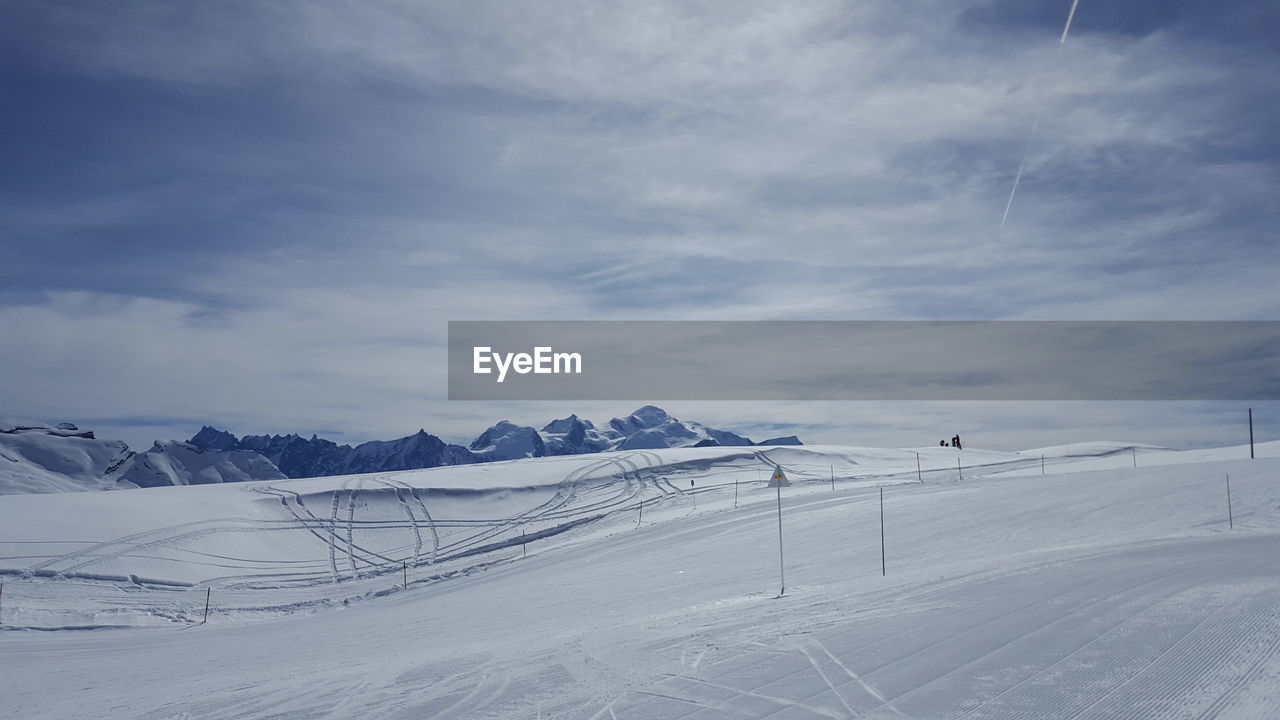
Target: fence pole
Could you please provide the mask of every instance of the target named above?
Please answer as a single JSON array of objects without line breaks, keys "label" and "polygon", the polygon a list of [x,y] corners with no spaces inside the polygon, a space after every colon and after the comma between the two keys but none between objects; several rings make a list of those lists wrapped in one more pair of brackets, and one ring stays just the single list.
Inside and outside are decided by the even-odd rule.
[{"label": "fence pole", "polygon": [[1251,459],[1255,459],[1254,450],[1254,438],[1252,416],[1252,410],[1251,407],[1248,411],[1249,425],[1250,449],[1250,455]]},{"label": "fence pole", "polygon": [[404,589],[408,589],[407,574],[407,560],[402,560],[402,565],[403,581]]},{"label": "fence pole", "polygon": [[918,482],[923,483],[921,466],[920,457],[918,452],[916,452],[917,467],[918,477]]},{"label": "fence pole", "polygon": [[204,610],[204,615],[201,624],[206,624],[210,605],[211,587],[208,587],[206,594],[206,602]]}]

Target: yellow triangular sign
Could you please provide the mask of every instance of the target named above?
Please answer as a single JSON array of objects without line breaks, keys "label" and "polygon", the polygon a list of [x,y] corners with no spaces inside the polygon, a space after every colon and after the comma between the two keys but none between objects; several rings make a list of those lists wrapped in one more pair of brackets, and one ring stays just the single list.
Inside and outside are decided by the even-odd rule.
[{"label": "yellow triangular sign", "polygon": [[776,466],[773,474],[767,487],[786,487],[790,486],[790,482],[789,482],[780,466]]}]

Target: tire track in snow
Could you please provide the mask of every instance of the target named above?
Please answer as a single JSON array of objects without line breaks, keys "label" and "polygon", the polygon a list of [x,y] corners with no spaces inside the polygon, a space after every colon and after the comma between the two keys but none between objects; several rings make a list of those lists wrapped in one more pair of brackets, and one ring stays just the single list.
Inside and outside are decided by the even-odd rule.
[{"label": "tire track in snow", "polygon": [[347,503],[346,548],[353,580],[360,578],[354,550],[354,524],[356,504],[356,498],[364,481],[363,477],[358,477],[355,487],[348,490]]},{"label": "tire track in snow", "polygon": [[414,513],[412,506],[407,502],[401,494],[403,487],[392,483],[386,478],[390,476],[384,476],[374,480],[392,489],[398,502],[408,517],[414,536],[414,547],[411,565],[417,568],[419,561],[422,551],[423,541],[417,518]]},{"label": "tire track in snow", "polygon": [[407,490],[411,498],[418,507],[430,532],[432,543],[430,552],[426,564],[434,564],[440,543],[439,535],[436,524],[424,502],[418,492],[418,488],[388,475],[385,482],[393,483]]},{"label": "tire track in snow", "polygon": [[[348,543],[343,547],[338,547],[343,544],[337,529],[338,522],[336,515],[327,521],[317,516],[307,507],[300,494],[295,491],[270,486],[260,491],[281,497],[282,504],[295,518],[312,528],[312,523],[326,530],[328,537],[312,531],[319,539],[338,551],[346,553],[349,558],[354,550],[365,556],[364,562],[372,567],[377,567],[385,571],[393,570],[397,562],[390,558],[351,542],[348,535]],[[287,501],[290,496],[300,509],[311,519],[310,523],[298,513]],[[385,566],[369,559],[371,557],[385,561]],[[334,568],[335,576],[340,579],[335,558]],[[349,481],[344,481],[344,488]]]},{"label": "tire track in snow", "polygon": [[[329,535],[328,539],[322,538],[328,545],[328,554],[333,576],[333,583],[341,582],[336,558],[338,541],[337,530],[338,516],[341,490],[333,490],[331,494],[331,506],[330,519],[327,527]],[[340,487],[344,490],[349,480],[343,480]]]}]

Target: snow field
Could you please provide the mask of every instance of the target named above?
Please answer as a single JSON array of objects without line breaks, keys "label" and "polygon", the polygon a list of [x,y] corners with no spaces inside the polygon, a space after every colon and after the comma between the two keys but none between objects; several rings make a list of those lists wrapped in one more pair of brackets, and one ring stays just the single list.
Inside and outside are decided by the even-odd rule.
[{"label": "snow field", "polygon": [[[1280,717],[1280,444],[1272,443],[1252,462],[1237,448],[1183,454],[1140,447],[1136,470],[1128,446],[1108,445],[1054,455],[1040,476],[1040,455],[963,450],[964,482],[957,481],[951,448],[921,448],[922,483],[918,483],[914,451],[843,448],[709,448],[547,459],[371,476],[3,499],[0,503],[4,627],[123,627],[120,631],[0,632],[1,704],[23,717],[294,717],[719,718],[740,717],[1093,718]],[[788,594],[778,599],[777,517],[764,460],[781,463],[796,486],[782,490]],[[879,485],[884,485],[888,575],[880,577]],[[195,625],[210,586],[216,604],[208,625]],[[1230,473],[1235,527],[1227,528],[1225,476]],[[398,591],[402,562],[410,565],[410,588]],[[519,534],[539,534],[522,557]]]}]

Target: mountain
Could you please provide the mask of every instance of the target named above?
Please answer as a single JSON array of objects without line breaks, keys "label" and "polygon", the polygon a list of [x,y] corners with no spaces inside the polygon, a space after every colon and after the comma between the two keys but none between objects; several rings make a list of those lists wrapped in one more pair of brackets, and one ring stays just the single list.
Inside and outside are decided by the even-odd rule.
[{"label": "mountain", "polygon": [[133,488],[132,484],[119,482],[118,471],[134,455],[123,441],[96,439],[92,432],[81,432],[75,426],[64,423],[56,427],[37,422],[0,419],[0,494],[40,493]]},{"label": "mountain", "polygon": [[528,426],[519,426],[504,420],[485,430],[469,447],[479,462],[499,460],[507,460],[532,457],[541,457],[546,455],[546,443],[537,430]]},{"label": "mountain", "polygon": [[470,464],[478,461],[466,448],[446,443],[439,438],[420,429],[416,434],[392,441],[372,441],[361,444],[352,449],[341,472],[327,474],[351,474],[415,469],[454,465]]},{"label": "mountain", "polygon": [[2,421],[0,425],[0,494],[38,493],[124,489],[147,487],[284,479],[284,474],[265,458],[255,452],[244,450],[204,449],[191,444],[171,441],[159,442],[143,453],[135,453],[122,441],[96,439],[92,431],[82,431],[67,422],[54,426],[29,421]]},{"label": "mountain", "polygon": [[599,432],[591,421],[580,418],[572,413],[569,417],[553,421],[542,428],[540,433],[544,441],[547,455],[572,455],[599,452],[608,449],[614,443],[615,437]]},{"label": "mountain", "polygon": [[752,440],[731,432],[710,428],[696,422],[678,420],[656,406],[643,406],[626,418],[613,418],[608,425],[619,437],[609,448],[619,450],[656,449],[674,447],[719,445],[724,446],[753,446]]},{"label": "mountain", "polygon": [[[602,428],[576,415],[551,421],[540,430],[503,420],[485,430],[466,447],[449,444],[423,430],[395,441],[372,441],[353,447],[312,436],[309,440],[298,435],[251,435],[238,439],[232,434],[206,425],[189,440],[191,445],[212,450],[252,450],[262,454],[290,478],[297,478],[414,469],[549,456],[574,455],[607,451],[699,446],[749,446],[755,444],[747,437],[694,422],[678,420],[657,406],[645,405],[624,418],[613,418]],[[797,437],[776,438],[763,444],[801,444]]]},{"label": "mountain", "polygon": [[803,444],[797,436],[793,435],[785,436],[767,439],[755,444],[759,446],[778,446],[783,445],[798,446]]},{"label": "mountain", "polygon": [[392,441],[370,441],[354,447],[313,436],[309,440],[296,434],[282,435],[251,435],[238,439],[231,433],[205,426],[188,441],[193,446],[209,449],[252,451],[261,454],[289,478],[297,478],[393,471],[475,463],[477,459],[467,448],[447,443],[421,429],[415,434]]},{"label": "mountain", "polygon": [[[236,436],[205,426],[201,431],[191,438],[190,443],[198,447],[251,450],[259,453],[271,461],[289,478],[298,478],[342,474],[352,451],[351,447],[313,436],[308,440],[296,434],[282,435],[249,435],[227,446],[224,437],[228,436],[234,440]],[[207,446],[202,443],[213,440],[215,445]]]},{"label": "mountain", "polygon": [[[162,441],[137,454],[121,441],[101,440],[69,423],[52,426],[41,422],[0,419],[0,494],[56,492],[269,480],[397,471],[549,456],[579,455],[604,451],[719,446],[751,446],[753,441],[735,433],[677,419],[657,406],[646,405],[625,417],[611,419],[603,428],[575,415],[551,421],[540,430],[503,420],[485,430],[467,447],[448,443],[422,429],[412,435],[389,441],[370,441],[352,447],[312,435],[237,435],[206,425],[186,442]],[[799,445],[799,439],[792,436],[767,440],[761,445]]]},{"label": "mountain", "polygon": [[156,441],[151,449],[133,455],[118,472],[118,481],[131,483],[139,487],[152,487],[287,479],[285,475],[273,464],[260,454],[249,450],[233,450],[203,449],[192,444],[175,441]]}]

